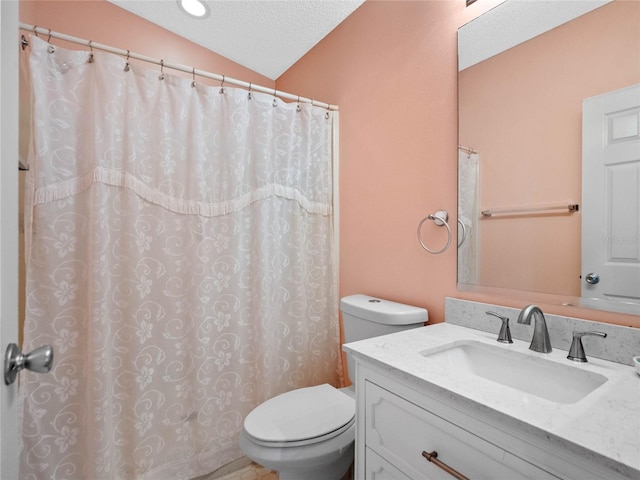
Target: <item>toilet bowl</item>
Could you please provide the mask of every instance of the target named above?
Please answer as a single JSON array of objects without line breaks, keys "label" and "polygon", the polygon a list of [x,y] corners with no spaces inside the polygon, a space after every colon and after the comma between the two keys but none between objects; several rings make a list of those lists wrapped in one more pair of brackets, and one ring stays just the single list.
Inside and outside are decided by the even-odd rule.
[{"label": "toilet bowl", "polygon": [[[340,480],[346,474],[354,459],[355,421],[355,390],[351,387],[339,389],[327,384],[301,388],[279,395],[257,406],[245,419],[243,429],[240,435],[240,447],[247,457],[259,464],[278,472],[280,480]],[[421,326],[427,321],[428,313],[424,309],[361,295],[353,295],[340,300],[346,342],[369,338]],[[348,371],[353,371],[352,360],[348,357]]]},{"label": "toilet bowl", "polygon": [[342,478],[353,461],[353,447],[355,436],[355,398],[347,393],[348,389],[337,389],[327,384],[297,389],[275,397],[260,405],[247,416],[240,437],[240,447],[246,455],[254,461],[268,468],[278,471],[280,480],[325,480]]}]

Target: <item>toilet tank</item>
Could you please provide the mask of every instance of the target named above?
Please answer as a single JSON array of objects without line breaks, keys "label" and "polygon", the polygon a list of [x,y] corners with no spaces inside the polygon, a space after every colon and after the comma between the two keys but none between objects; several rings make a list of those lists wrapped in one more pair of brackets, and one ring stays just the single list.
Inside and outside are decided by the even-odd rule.
[{"label": "toilet tank", "polygon": [[[384,335],[422,326],[428,319],[428,313],[426,309],[359,294],[341,298],[340,307],[342,313],[345,343],[352,342],[368,338]],[[353,360],[347,354],[349,372],[355,372]]]}]

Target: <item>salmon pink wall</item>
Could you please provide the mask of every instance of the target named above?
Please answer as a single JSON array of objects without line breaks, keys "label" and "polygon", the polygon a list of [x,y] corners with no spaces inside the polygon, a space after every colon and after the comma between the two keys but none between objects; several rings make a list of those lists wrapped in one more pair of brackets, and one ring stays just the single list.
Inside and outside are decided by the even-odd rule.
[{"label": "salmon pink wall", "polygon": [[[527,303],[519,299],[456,290],[456,251],[453,247],[441,255],[431,255],[421,249],[416,238],[417,225],[424,215],[445,208],[452,217],[451,223],[455,231],[457,203],[457,28],[500,2],[481,0],[466,8],[464,0],[380,1],[368,0],[319,44],[276,81],[276,88],[340,105],[340,260],[340,294],[366,293],[428,308],[431,321],[439,322],[444,319],[444,299],[449,296],[522,308]],[[541,304],[545,311],[595,320],[638,326],[638,317]],[[444,230],[429,223],[423,230],[423,239],[434,249],[444,244]]]},{"label": "salmon pink wall", "polygon": [[[462,71],[459,78],[460,128],[460,144],[475,148],[481,154],[480,209],[507,207],[581,203],[582,127],[582,103],[584,99],[640,82],[640,58],[637,53],[640,42],[640,2],[615,1],[492,58]],[[581,213],[571,214],[566,212],[534,216],[480,218],[480,284],[525,290],[581,296]]]},{"label": "salmon pink wall", "polygon": [[[459,25],[469,19],[471,10],[480,11],[482,0],[466,10],[464,1],[367,1],[342,24],[277,80],[277,88],[340,105],[340,231],[340,294],[365,293],[428,308],[430,319],[442,322],[444,314],[444,297],[456,294],[456,250],[451,248],[441,255],[431,255],[421,248],[416,237],[417,224],[426,215],[440,209],[447,210],[455,223],[457,166],[455,161],[457,140],[456,97],[457,55],[456,32]],[[433,249],[440,249],[446,241],[445,230],[427,222],[422,232],[425,243]]]}]

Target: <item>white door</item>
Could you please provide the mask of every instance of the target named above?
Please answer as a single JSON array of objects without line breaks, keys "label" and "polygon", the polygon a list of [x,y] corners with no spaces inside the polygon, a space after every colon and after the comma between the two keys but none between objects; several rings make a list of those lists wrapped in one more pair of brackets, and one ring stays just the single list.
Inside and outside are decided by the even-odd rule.
[{"label": "white door", "polygon": [[629,313],[640,313],[640,84],[584,100],[583,108],[582,257],[582,297],[625,302],[630,308]]},{"label": "white door", "polygon": [[[5,349],[9,343],[18,343],[18,167],[18,43],[18,1],[0,1],[0,353],[4,362]],[[17,383],[6,387],[4,380],[0,380],[0,479],[5,480],[13,480],[18,478],[18,434]]]}]

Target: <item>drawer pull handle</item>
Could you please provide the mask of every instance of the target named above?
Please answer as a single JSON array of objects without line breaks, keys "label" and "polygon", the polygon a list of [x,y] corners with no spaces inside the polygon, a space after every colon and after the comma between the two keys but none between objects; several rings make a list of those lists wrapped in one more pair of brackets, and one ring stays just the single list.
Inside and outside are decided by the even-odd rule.
[{"label": "drawer pull handle", "polygon": [[454,469],[437,459],[437,451],[433,450],[435,451],[429,453],[425,451],[422,452],[422,456],[435,465],[459,480],[469,480],[468,478]]}]

